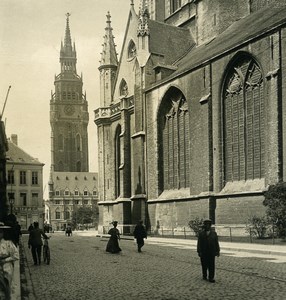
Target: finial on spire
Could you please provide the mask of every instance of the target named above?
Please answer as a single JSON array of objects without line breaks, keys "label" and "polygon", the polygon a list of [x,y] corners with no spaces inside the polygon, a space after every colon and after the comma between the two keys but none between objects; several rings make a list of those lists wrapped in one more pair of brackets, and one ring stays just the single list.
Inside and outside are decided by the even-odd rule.
[{"label": "finial on spire", "polygon": [[70,13],[66,13],[66,26],[65,39],[64,46],[72,47],[71,42],[70,30],[69,25],[69,18],[71,15]]},{"label": "finial on spire", "polygon": [[134,6],[134,0],[131,0],[131,4],[130,2],[131,6]]},{"label": "finial on spire", "polygon": [[105,22],[110,23],[111,23],[111,16],[109,11],[108,10],[106,17],[107,17],[107,21]]}]

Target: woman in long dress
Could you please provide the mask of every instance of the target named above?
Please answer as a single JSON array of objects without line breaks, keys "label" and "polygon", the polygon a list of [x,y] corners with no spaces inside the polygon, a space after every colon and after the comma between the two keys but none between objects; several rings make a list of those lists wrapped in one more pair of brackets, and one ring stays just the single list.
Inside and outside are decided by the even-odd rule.
[{"label": "woman in long dress", "polygon": [[9,300],[11,295],[12,281],[14,269],[14,262],[19,259],[19,252],[17,248],[12,241],[8,239],[7,233],[7,229],[11,230],[11,227],[7,226],[0,222],[0,299]]},{"label": "woman in long dress", "polygon": [[107,244],[106,251],[112,253],[118,253],[122,250],[121,249],[118,242],[120,239],[120,234],[118,228],[117,230],[117,226],[118,222],[116,221],[115,221],[111,224],[113,224],[113,228],[111,228],[108,232],[109,235],[110,233],[110,237],[109,240]]}]

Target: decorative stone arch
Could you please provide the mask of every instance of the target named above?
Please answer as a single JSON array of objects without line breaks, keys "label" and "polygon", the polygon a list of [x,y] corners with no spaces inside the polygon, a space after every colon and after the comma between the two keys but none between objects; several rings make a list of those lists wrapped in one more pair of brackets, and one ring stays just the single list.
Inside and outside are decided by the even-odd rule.
[{"label": "decorative stone arch", "polygon": [[171,86],[166,92],[162,100],[158,110],[157,121],[158,119],[158,146],[159,160],[158,162],[159,176],[158,180],[159,184],[159,191],[170,190],[185,188],[190,187],[189,178],[190,177],[189,170],[189,154],[190,150],[189,131],[189,113],[186,98],[179,88]]},{"label": "decorative stone arch", "polygon": [[265,139],[264,135],[265,127],[265,113],[264,78],[262,69],[254,57],[245,52],[238,52],[229,64],[224,75],[221,98],[222,110],[222,118],[221,118],[223,149],[222,148],[223,162],[223,178],[224,184],[230,182],[251,180],[264,178],[265,174]]}]

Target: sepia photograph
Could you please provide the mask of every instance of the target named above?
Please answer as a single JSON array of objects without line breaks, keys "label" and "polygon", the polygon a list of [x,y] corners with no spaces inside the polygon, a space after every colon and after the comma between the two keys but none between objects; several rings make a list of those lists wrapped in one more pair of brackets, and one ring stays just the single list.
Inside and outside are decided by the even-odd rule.
[{"label": "sepia photograph", "polygon": [[286,26],[286,1],[280,0],[0,0],[0,300],[104,300],[116,298],[130,300],[243,300],[283,300],[286,293],[286,153]]}]

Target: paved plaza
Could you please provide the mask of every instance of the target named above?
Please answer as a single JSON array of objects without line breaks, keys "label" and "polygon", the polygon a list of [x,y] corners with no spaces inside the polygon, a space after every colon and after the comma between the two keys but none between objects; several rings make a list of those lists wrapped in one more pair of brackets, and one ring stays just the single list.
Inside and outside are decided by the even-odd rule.
[{"label": "paved plaza", "polygon": [[22,299],[31,300],[101,300],[117,299],[124,300],[158,300],[223,299],[285,299],[286,289],[286,254],[280,253],[274,254],[261,251],[257,253],[251,250],[236,251],[228,248],[222,248],[221,255],[216,261],[216,283],[210,283],[202,280],[200,263],[196,251],[194,241],[185,241],[177,243],[173,240],[148,238],[142,252],[138,254],[134,241],[121,239],[120,243],[122,254],[111,254],[105,252],[107,239],[88,234],[75,232],[72,237],[67,237],[61,232],[50,234],[51,264],[47,265],[34,266],[30,251],[27,246],[28,235],[23,235],[22,240],[23,245],[22,250],[24,262],[21,277],[23,282]]}]

